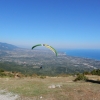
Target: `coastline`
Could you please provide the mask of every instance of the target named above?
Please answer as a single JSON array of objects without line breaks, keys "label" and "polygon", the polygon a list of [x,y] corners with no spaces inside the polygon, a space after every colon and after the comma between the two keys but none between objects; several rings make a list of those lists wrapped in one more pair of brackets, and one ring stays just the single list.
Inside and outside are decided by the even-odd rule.
[{"label": "coastline", "polygon": [[69,56],[78,57],[89,59],[91,59],[95,60],[100,61],[100,49],[61,49],[59,50],[58,51],[58,52],[62,52]]}]

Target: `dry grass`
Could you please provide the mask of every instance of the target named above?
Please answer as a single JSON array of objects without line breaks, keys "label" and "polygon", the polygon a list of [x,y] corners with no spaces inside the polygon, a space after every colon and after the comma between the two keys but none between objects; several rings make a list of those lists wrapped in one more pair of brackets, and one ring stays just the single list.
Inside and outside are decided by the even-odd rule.
[{"label": "dry grass", "polygon": [[86,75],[89,79],[96,80],[100,80],[100,76],[92,75]]},{"label": "dry grass", "polygon": [[[18,100],[100,100],[100,84],[85,82],[73,82],[73,81],[75,77],[69,76],[67,77],[48,77],[44,79],[38,78],[18,78],[20,79],[12,78],[0,78],[0,89],[4,89],[11,92],[16,93],[20,95],[20,99]],[[52,85],[56,85],[55,86],[59,85],[62,87],[51,88],[47,88]],[[88,76],[90,78],[95,76]],[[96,75],[95,78],[97,78],[98,79]]]}]

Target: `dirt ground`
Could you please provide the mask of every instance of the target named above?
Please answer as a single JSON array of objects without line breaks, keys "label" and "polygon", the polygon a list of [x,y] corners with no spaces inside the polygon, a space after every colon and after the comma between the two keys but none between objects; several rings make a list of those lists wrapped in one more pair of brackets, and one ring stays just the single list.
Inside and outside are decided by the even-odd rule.
[{"label": "dirt ground", "polygon": [[[3,90],[7,91],[7,93],[0,93],[0,100],[32,100],[100,100],[100,84],[96,83],[80,81],[76,82],[72,81],[76,78],[72,76],[67,76],[69,77],[46,77],[45,79],[35,78],[21,78],[17,79],[13,78],[0,78],[0,89]],[[92,76],[86,76],[90,79],[99,80],[100,77],[98,76],[94,76],[90,75]],[[15,93],[12,95],[7,95],[10,93]],[[8,97],[8,99],[5,98]],[[6,99],[1,99],[4,98]],[[17,95],[14,95],[15,94]]]}]

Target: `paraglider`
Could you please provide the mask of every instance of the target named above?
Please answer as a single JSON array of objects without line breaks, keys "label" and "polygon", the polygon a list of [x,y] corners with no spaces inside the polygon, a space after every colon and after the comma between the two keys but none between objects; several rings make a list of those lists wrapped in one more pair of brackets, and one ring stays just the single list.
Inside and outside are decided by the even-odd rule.
[{"label": "paraglider", "polygon": [[46,46],[44,47],[48,48],[55,53],[56,57],[57,56],[57,52],[54,48],[49,45],[45,44],[38,44],[36,45],[35,45],[31,48],[33,49],[38,46]]},{"label": "paraglider", "polygon": [[40,66],[40,69],[42,69],[42,66]]}]

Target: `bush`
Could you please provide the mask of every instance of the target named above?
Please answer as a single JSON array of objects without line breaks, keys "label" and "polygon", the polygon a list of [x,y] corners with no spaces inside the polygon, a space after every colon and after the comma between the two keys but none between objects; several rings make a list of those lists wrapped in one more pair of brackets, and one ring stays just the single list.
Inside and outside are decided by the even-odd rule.
[{"label": "bush", "polygon": [[41,79],[45,79],[47,77],[45,76],[40,76]]},{"label": "bush", "polygon": [[10,73],[8,73],[7,76],[10,77],[14,77],[14,75]]},{"label": "bush", "polygon": [[75,80],[73,81],[80,81],[81,80],[86,81],[88,79],[85,75],[84,77],[84,74],[78,74]]},{"label": "bush", "polygon": [[99,75],[100,77],[100,69],[95,70],[91,71],[91,74],[94,75]]},{"label": "bush", "polygon": [[0,72],[4,72],[4,70],[2,69],[0,69]]},{"label": "bush", "polygon": [[0,72],[0,77],[2,77],[6,76],[6,74],[2,72]]}]

